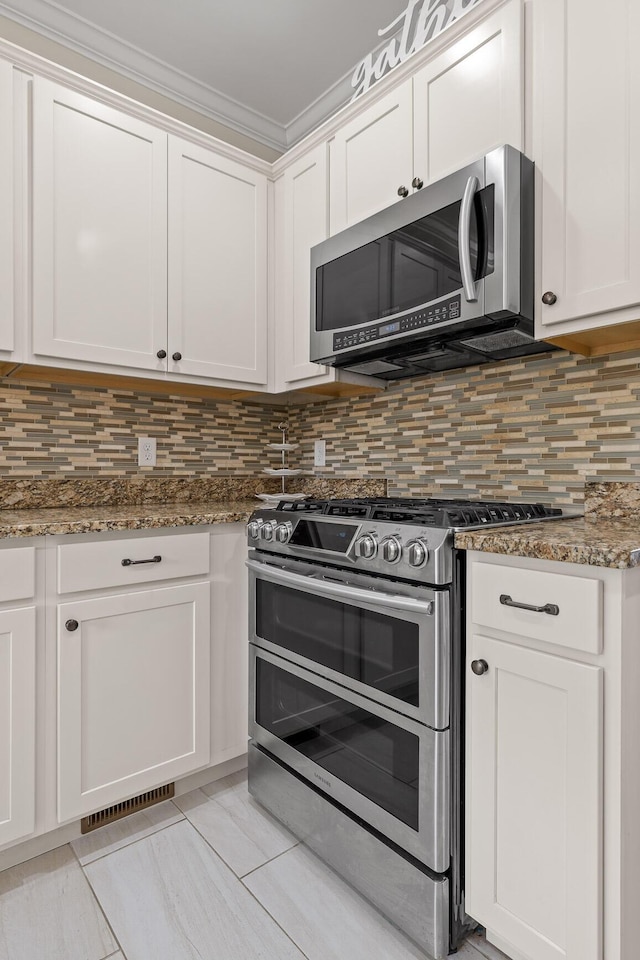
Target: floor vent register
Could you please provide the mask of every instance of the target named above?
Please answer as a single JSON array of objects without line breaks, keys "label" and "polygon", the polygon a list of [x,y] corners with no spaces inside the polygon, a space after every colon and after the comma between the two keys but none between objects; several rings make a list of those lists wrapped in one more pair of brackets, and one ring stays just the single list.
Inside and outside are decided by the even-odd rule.
[{"label": "floor vent register", "polygon": [[170,783],[109,807],[83,818],[81,822],[81,833],[85,834],[144,809],[174,797],[175,791],[175,783]]}]

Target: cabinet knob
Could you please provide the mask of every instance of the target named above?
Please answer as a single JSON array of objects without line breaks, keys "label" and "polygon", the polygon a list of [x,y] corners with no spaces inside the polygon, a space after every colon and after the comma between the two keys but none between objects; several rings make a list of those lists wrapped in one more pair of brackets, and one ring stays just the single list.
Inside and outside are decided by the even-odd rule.
[{"label": "cabinet knob", "polygon": [[546,291],[542,296],[542,300],[543,304],[548,305],[554,305],[557,301],[557,296],[551,291]]},{"label": "cabinet knob", "polygon": [[421,190],[424,185],[424,181],[421,178],[417,177],[415,177],[412,181],[412,187],[417,190]]},{"label": "cabinet knob", "polygon": [[398,188],[397,192],[399,196],[404,198],[408,196],[409,192],[409,191],[406,186],[403,185]]},{"label": "cabinet knob", "polygon": [[65,626],[68,631],[73,632],[77,629],[79,625],[77,620],[73,619],[70,619],[65,622]]},{"label": "cabinet knob", "polygon": [[172,354],[172,357],[173,361],[177,362],[181,360],[183,355],[179,352],[177,351]]},{"label": "cabinet knob", "polygon": [[473,660],[471,664],[471,669],[474,674],[478,676],[484,675],[489,670],[488,664],[485,660],[481,659],[477,660]]},{"label": "cabinet knob", "polygon": [[158,359],[164,359],[167,357],[167,353],[165,349],[162,349],[158,350],[156,355]]}]

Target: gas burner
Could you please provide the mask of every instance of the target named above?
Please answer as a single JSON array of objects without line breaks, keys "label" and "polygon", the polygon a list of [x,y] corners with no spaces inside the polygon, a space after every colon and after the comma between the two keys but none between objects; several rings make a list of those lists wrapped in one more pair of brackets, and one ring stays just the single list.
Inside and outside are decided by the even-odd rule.
[{"label": "gas burner", "polygon": [[355,498],[330,500],[281,501],[277,509],[289,513],[309,513],[329,516],[413,524],[442,528],[468,528],[560,518],[564,515],[562,509],[538,503],[517,503],[498,501],[429,498],[425,499],[403,498]]}]

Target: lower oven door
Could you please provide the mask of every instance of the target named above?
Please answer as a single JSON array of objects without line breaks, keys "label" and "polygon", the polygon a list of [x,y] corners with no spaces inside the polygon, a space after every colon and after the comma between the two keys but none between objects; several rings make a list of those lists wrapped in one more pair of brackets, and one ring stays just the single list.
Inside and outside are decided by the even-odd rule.
[{"label": "lower oven door", "polygon": [[250,644],[250,735],[254,741],[398,846],[439,874],[449,868],[449,780],[450,776],[449,731],[435,731],[286,660]]},{"label": "lower oven door", "polygon": [[248,561],[249,574],[249,639],[255,644],[334,681],[436,729],[446,729],[449,725],[450,655],[449,590],[435,590],[425,586],[400,583],[356,572],[336,570],[296,560],[263,561],[253,558]]}]

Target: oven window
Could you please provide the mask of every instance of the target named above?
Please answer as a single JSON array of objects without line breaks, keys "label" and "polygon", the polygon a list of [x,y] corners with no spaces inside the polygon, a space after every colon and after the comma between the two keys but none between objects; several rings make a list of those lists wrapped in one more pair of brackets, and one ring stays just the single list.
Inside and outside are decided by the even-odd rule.
[{"label": "oven window", "polygon": [[257,636],[318,664],[359,681],[411,705],[419,706],[419,625],[403,618],[360,609],[354,605],[297,590],[258,579],[256,583],[256,630]]},{"label": "oven window", "polygon": [[256,661],[256,720],[259,725],[413,829],[418,831],[419,740],[417,736],[310,683],[258,657]]}]

